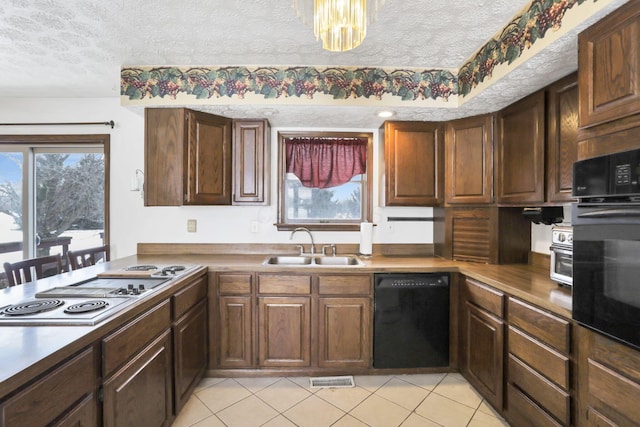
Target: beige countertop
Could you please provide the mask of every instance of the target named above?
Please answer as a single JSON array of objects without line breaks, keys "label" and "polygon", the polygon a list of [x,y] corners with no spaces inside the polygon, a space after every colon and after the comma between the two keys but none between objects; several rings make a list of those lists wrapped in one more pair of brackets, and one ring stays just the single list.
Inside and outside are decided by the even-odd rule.
[{"label": "beige countertop", "polygon": [[530,302],[564,317],[571,318],[571,312],[552,301],[551,291],[558,292],[570,297],[570,290],[550,280],[549,269],[525,264],[495,265],[454,261],[433,257],[389,256],[375,255],[370,258],[360,258],[365,265],[344,267],[324,266],[279,266],[262,264],[267,255],[262,254],[240,255],[220,255],[216,254],[202,255],[139,255],[129,260],[138,263],[158,263],[177,262],[204,265],[211,271],[247,271],[263,273],[288,272],[331,273],[371,273],[434,272],[438,271],[459,272],[522,299]]}]

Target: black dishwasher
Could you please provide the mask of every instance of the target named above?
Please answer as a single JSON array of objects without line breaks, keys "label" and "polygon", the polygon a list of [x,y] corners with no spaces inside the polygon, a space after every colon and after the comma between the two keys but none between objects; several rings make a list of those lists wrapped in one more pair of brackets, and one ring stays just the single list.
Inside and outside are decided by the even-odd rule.
[{"label": "black dishwasher", "polygon": [[450,294],[448,273],[382,273],[375,275],[374,304],[374,368],[398,368],[449,367],[449,308]]}]

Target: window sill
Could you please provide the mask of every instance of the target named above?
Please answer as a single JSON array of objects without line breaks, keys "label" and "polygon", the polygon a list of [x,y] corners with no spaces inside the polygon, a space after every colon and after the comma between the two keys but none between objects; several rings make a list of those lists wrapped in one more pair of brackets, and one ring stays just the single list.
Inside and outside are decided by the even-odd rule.
[{"label": "window sill", "polygon": [[279,231],[291,231],[299,227],[303,227],[307,228],[312,231],[360,231],[360,223],[300,223],[296,224],[282,223],[277,223],[273,225],[275,225]]}]

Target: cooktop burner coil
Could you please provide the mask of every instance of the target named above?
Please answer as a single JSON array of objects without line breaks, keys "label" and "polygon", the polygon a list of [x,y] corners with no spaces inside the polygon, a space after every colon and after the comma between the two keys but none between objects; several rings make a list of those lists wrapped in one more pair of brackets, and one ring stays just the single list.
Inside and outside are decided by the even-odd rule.
[{"label": "cooktop burner coil", "polygon": [[64,309],[64,313],[71,314],[78,314],[100,310],[105,308],[109,306],[109,303],[103,300],[90,300],[70,305]]},{"label": "cooktop burner coil", "polygon": [[63,300],[55,299],[46,299],[44,300],[39,300],[29,301],[10,306],[2,311],[2,314],[10,316],[19,316],[35,314],[52,310],[64,304]]}]

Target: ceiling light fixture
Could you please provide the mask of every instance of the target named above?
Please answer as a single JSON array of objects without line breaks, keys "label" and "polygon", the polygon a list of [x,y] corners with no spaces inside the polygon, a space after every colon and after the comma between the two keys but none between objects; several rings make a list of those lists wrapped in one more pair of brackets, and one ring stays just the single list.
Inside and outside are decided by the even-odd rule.
[{"label": "ceiling light fixture", "polygon": [[394,114],[394,112],[392,111],[379,111],[377,114],[378,117],[384,118],[388,118],[393,116]]},{"label": "ceiling light fixture", "polygon": [[324,49],[335,52],[343,52],[353,49],[361,44],[366,35],[367,25],[374,21],[378,10],[383,4],[385,0],[293,0],[293,6],[298,16],[305,24],[313,21],[316,40],[321,39]]}]

